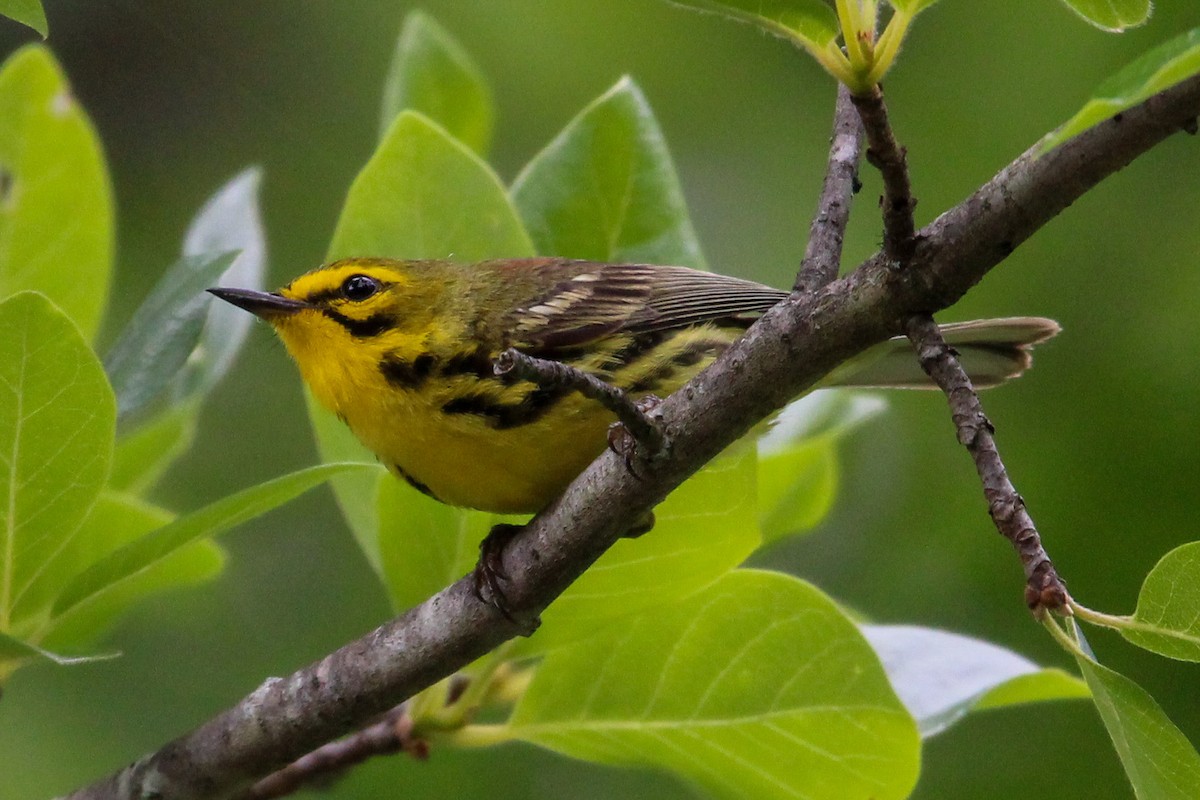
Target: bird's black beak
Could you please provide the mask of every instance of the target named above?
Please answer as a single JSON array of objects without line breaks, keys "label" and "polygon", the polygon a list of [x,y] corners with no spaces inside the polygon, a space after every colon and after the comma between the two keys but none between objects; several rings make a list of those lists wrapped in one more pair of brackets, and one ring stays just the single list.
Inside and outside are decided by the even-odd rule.
[{"label": "bird's black beak", "polygon": [[245,289],[229,288],[209,288],[208,292],[223,300],[252,313],[266,320],[283,316],[287,316],[312,306],[305,302],[286,298],[278,294]]}]

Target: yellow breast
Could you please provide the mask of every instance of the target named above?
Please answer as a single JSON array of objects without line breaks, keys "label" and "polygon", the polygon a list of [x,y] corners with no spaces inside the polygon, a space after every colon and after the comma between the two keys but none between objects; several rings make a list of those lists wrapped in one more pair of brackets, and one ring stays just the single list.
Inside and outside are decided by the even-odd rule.
[{"label": "yellow breast", "polygon": [[[498,513],[535,513],[553,499],[603,450],[613,415],[599,404],[565,388],[544,388],[524,380],[510,385],[493,375],[494,354],[419,337],[392,337],[385,347],[358,341],[354,347],[334,347],[318,337],[343,334],[330,326],[303,324],[278,329],[318,401],[339,416],[384,465],[418,489],[446,503]],[[572,359],[573,366],[598,374],[639,395],[651,392],[665,396],[706,365],[732,335],[705,325],[660,336],[632,362],[621,361],[618,354],[631,352],[632,338],[620,334],[590,343],[586,351]]]}]

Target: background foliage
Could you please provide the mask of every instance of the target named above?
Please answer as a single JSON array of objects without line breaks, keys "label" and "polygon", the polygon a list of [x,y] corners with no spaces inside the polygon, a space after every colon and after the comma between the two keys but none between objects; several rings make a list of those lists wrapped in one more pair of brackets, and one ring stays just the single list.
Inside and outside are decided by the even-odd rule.
[{"label": "background foliage", "polygon": [[[1036,312],[1061,319],[1066,329],[1025,379],[986,398],[1006,457],[1073,591],[1089,606],[1131,611],[1142,576],[1172,545],[1195,538],[1193,390],[1200,379],[1190,347],[1200,286],[1192,276],[1200,248],[1195,185],[1184,179],[1200,162],[1194,141],[1178,137],[1105,184],[1025,246],[957,309],[954,317]],[[378,92],[408,3],[346,2],[330,7],[283,2],[47,2],[52,46],[96,125],[110,161],[120,223],[116,309],[101,336],[111,338],[151,287],[195,210],[219,183],[253,161],[264,165],[263,201],[276,283],[322,260],[346,187],[378,136]],[[491,79],[499,109],[492,158],[505,181],[582,107],[627,71],[636,77],[665,129],[708,261],[716,269],[788,286],[799,258],[824,156],[834,84],[787,46],[743,28],[645,1],[539,3],[513,0],[484,13],[472,3],[423,3],[466,45]],[[225,543],[233,555],[222,581],[136,611],[120,633],[125,659],[74,670],[29,669],[16,675],[0,708],[0,798],[23,798],[69,788],[209,716],[262,679],[312,659],[382,619],[388,602],[325,495],[306,499]],[[1020,608],[1020,576],[1006,547],[993,536],[968,463],[955,444],[939,397],[896,397],[892,414],[863,426],[850,440],[838,504],[814,537],[783,542],[762,561],[800,574],[880,621],[937,624],[997,640],[1041,661],[1071,666]],[[895,125],[909,149],[921,221],[927,221],[1080,106],[1101,78],[1170,33],[1200,24],[1195,7],[1163,3],[1150,27],[1114,39],[1079,24],[1059,5],[1038,0],[947,2],[923,16],[887,88]],[[1027,789],[1033,762],[1043,791],[1058,797],[1130,796],[1094,710],[1081,702],[976,715],[930,743],[917,797],[1013,797]],[[197,449],[163,482],[162,502],[186,509],[315,460],[295,373],[265,331],[257,330],[231,381],[219,388],[201,423]],[[568,783],[576,796],[689,796],[674,782],[571,764],[524,746],[464,755],[436,752],[430,764],[376,764],[357,773],[341,791],[350,797],[395,784],[397,769],[410,796],[559,796]],[[1198,668],[1167,662],[1096,633],[1092,642],[1109,665],[1136,676],[1191,739],[1200,738],[1200,711],[1191,700]],[[876,183],[869,177],[847,248],[851,263],[877,246]],[[18,26],[2,23],[5,54],[29,35]]]}]

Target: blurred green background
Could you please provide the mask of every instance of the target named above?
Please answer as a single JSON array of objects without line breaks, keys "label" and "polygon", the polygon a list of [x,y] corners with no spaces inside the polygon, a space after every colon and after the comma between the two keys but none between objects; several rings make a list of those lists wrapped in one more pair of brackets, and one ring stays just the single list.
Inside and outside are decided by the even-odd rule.
[{"label": "blurred green background", "polygon": [[[945,318],[1032,313],[1056,317],[1066,328],[1025,379],[985,397],[1007,462],[1072,590],[1084,604],[1112,612],[1131,611],[1142,576],[1171,546],[1194,539],[1200,444],[1193,397],[1200,388],[1200,141],[1178,135],[1084,198],[1025,245]],[[375,143],[382,78],[409,2],[374,0],[155,0],[46,0],[51,45],[99,130],[110,164],[118,205],[118,271],[107,333],[109,341],[177,250],[187,221],[209,194],[246,164],[262,163],[272,276],[278,284],[320,262],[348,183]],[[834,89],[831,80],[791,47],[744,27],[649,0],[503,0],[492,3],[430,0],[420,3],[467,46],[493,81],[499,114],[493,161],[506,181],[580,108],[627,72],[643,86],[666,133],[713,269],[787,286],[799,260],[823,165]],[[323,490],[224,539],[233,557],[220,581],[140,607],[110,638],[124,658],[76,669],[35,667],[18,672],[0,703],[0,800],[50,797],[109,772],[239,699],[267,676],[286,674],[378,624],[388,613],[383,594]],[[1070,664],[1023,610],[1017,561],[991,528],[969,460],[956,444],[940,397],[907,393],[847,443],[836,511],[812,536],[780,544],[760,561],[802,575],[877,620],[935,625],[988,638],[1048,664]],[[886,88],[896,130],[908,147],[921,224],[958,200],[1077,108],[1099,80],[1156,42],[1200,23],[1197,3],[1162,0],[1149,26],[1119,37],[1094,31],[1050,0],[947,0],[922,16]],[[1093,707],[1077,702],[978,714],[928,744],[918,798],[1132,798]],[[268,331],[260,327],[204,414],[198,446],[160,485],[161,502],[184,510],[315,460],[296,375]],[[384,758],[354,772],[332,796],[511,798],[691,797],[691,791],[665,777],[585,766],[516,745],[481,753],[434,752],[429,763]],[[1111,635],[1093,636],[1100,659],[1140,681],[1193,741],[1200,741],[1200,669],[1144,654]],[[878,243],[877,179],[867,170],[848,244],[848,265],[871,253]],[[34,36],[13,22],[1,21],[0,52],[6,54]]]}]

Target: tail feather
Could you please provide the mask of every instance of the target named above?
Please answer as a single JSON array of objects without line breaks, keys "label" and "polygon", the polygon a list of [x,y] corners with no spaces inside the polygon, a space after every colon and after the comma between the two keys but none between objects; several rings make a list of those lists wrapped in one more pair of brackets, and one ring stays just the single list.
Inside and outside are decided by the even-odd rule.
[{"label": "tail feather", "polygon": [[[977,388],[990,388],[1020,375],[1032,365],[1032,348],[1058,334],[1061,329],[1056,321],[1038,317],[1012,317],[969,321],[942,325],[940,329],[945,339],[958,353],[960,362]],[[935,388],[919,364],[911,345],[905,337],[896,337],[870,349],[833,372],[824,384],[828,386],[922,389]]]}]

